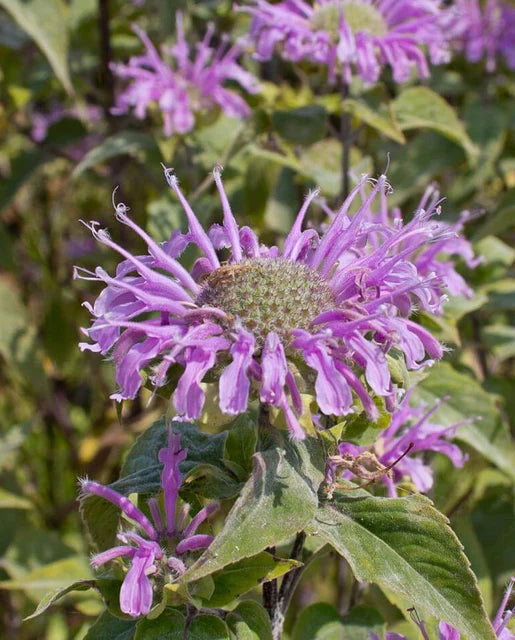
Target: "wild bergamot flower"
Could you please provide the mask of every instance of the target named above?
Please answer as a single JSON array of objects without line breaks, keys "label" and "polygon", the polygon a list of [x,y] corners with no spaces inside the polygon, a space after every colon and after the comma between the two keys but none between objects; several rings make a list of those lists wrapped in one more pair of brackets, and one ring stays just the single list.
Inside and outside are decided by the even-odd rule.
[{"label": "wild bergamot flower", "polygon": [[412,69],[416,69],[419,77],[427,77],[429,73],[425,50],[429,52],[431,63],[436,64],[449,61],[449,57],[445,35],[438,22],[441,14],[440,0],[318,0],[314,2],[299,0],[273,3],[262,0],[253,0],[250,5],[240,9],[253,15],[249,36],[256,46],[256,57],[261,60],[269,60],[276,50],[286,59],[296,62],[304,60],[327,66],[331,83],[340,74],[348,84],[354,71],[365,83],[373,83],[377,81],[383,67],[390,65],[395,82],[404,82],[409,79]]},{"label": "wild bergamot flower", "polygon": [[250,110],[244,99],[233,90],[225,86],[229,80],[237,83],[249,93],[256,93],[259,89],[257,80],[238,63],[237,59],[241,51],[238,45],[230,46],[223,37],[219,47],[215,49],[210,44],[214,35],[214,25],[209,25],[203,40],[194,48],[188,45],[184,32],[182,13],[177,11],[177,43],[172,47],[163,49],[163,58],[145,32],[136,25],[132,28],[145,46],[145,53],[131,58],[127,64],[112,63],[113,73],[120,78],[131,81],[117,97],[113,113],[117,115],[126,114],[132,107],[137,118],[143,119],[151,105],[157,104],[163,115],[165,135],[169,136],[175,133],[183,134],[193,130],[195,123],[195,114],[218,107],[229,116],[242,118],[249,116]]},{"label": "wild bergamot flower", "polygon": [[[282,410],[293,437],[305,437],[298,420],[303,410],[302,393],[313,396],[321,414],[341,416],[362,408],[375,420],[378,410],[372,396],[383,396],[389,409],[395,405],[396,391],[389,370],[388,355],[394,347],[412,370],[428,364],[442,356],[442,345],[424,328],[409,318],[416,309],[439,310],[442,277],[435,273],[421,275],[411,257],[416,250],[450,235],[431,219],[440,210],[436,204],[418,211],[407,224],[399,219],[395,225],[371,225],[366,216],[375,197],[386,198],[390,187],[384,175],[373,181],[364,176],[343,203],[324,233],[302,228],[307,209],[319,191],[309,192],[282,247],[264,247],[249,227],[238,227],[227,198],[218,166],[213,173],[223,208],[223,222],[204,231],[182,191],[172,169],[165,169],[165,177],[182,205],[189,224],[188,233],[174,232],[168,241],[159,244],[129,218],[125,204],[116,205],[116,219],[144,239],[149,253],[137,257],[118,244],[95,222],[87,224],[95,238],[124,257],[113,277],[100,267],[93,272],[75,269],[78,277],[100,281],[106,285],[93,305],[86,304],[94,319],[91,327],[82,331],[93,341],[79,346],[113,357],[119,389],[112,397],[118,400],[134,398],[143,383],[141,372],[148,370],[150,383],[157,389],[165,384],[171,365],[183,368],[172,398],[177,414],[187,420],[200,417],[206,396],[202,383],[208,373],[218,382],[220,411],[231,416],[246,411],[250,397]],[[189,272],[177,259],[188,244],[195,244],[202,253]],[[382,234],[382,241],[365,251],[371,232]],[[364,198],[356,213],[348,215],[359,193]],[[227,262],[221,263],[217,250],[229,251]]]}]

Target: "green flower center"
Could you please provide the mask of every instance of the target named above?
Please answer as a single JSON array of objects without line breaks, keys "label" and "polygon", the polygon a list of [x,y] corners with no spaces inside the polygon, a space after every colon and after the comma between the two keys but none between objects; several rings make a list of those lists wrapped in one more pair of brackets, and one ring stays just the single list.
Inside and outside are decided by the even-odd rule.
[{"label": "green flower center", "polygon": [[371,5],[357,2],[341,0],[333,3],[320,6],[315,5],[315,10],[311,19],[311,24],[314,29],[327,31],[335,41],[338,36],[340,13],[343,13],[345,19],[353,33],[361,32],[365,32],[375,36],[382,36],[387,33],[388,27],[382,15],[376,8]]},{"label": "green flower center", "polygon": [[263,346],[266,336],[271,331],[276,331],[286,349],[292,340],[291,331],[295,329],[310,330],[313,320],[321,313],[335,306],[334,297],[329,285],[318,272],[305,265],[282,258],[258,258],[218,268],[204,279],[202,290],[196,300],[198,306],[211,306],[223,310],[230,318],[230,328],[237,319],[254,335],[258,349]]}]

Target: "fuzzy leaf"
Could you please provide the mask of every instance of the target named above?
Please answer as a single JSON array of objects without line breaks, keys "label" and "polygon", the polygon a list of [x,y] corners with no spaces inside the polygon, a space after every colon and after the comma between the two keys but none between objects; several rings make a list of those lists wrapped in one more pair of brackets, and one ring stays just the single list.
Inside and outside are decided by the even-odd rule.
[{"label": "fuzzy leaf", "polygon": [[228,565],[257,554],[269,546],[274,545],[303,529],[313,516],[317,507],[317,490],[323,478],[324,461],[321,443],[316,439],[308,437],[305,441],[297,442],[285,440],[283,446],[277,446],[254,454],[254,470],[226,519],[223,527],[210,546],[184,576],[184,580],[191,581],[219,570]]},{"label": "fuzzy leaf", "polygon": [[337,492],[332,501],[323,505],[314,519],[309,532],[318,535],[336,549],[349,563],[357,579],[371,581],[407,599],[425,613],[446,621],[468,636],[468,640],[495,640],[495,634],[488,620],[475,579],[459,542],[449,526],[446,518],[435,509],[427,498],[417,495],[396,499],[374,497],[361,489],[351,493]]}]

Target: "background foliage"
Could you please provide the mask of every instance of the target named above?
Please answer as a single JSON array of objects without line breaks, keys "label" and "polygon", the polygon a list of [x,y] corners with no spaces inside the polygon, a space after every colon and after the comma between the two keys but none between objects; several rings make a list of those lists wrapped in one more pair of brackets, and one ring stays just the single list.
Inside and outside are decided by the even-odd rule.
[{"label": "background foliage", "polygon": [[[446,458],[436,456],[437,481],[430,497],[451,522],[470,559],[489,612],[493,611],[506,579],[515,572],[514,459],[510,446],[509,418],[514,413],[515,289],[512,242],[515,223],[515,176],[513,128],[514,80],[500,71],[486,76],[481,65],[471,65],[459,58],[432,71],[431,80],[398,86],[388,80],[366,90],[354,86],[348,99],[327,92],[314,71],[309,80],[284,63],[245,64],[264,80],[262,93],[247,98],[253,109],[250,119],[238,122],[218,113],[205,114],[192,134],[164,138],[158,113],[142,121],[110,114],[116,88],[108,64],[141,50],[129,26],[136,20],[156,42],[173,41],[175,1],[149,0],[144,4],[87,0],[0,0],[0,269],[0,616],[3,638],[57,640],[104,637],[123,638],[128,624],[105,613],[95,625],[98,634],[88,636],[88,628],[104,606],[95,590],[84,590],[64,599],[41,616],[21,624],[45,594],[91,574],[88,564],[88,542],[78,517],[76,477],[86,475],[108,484],[117,478],[128,447],[167,409],[159,396],[147,406],[148,392],[119,411],[108,398],[114,386],[112,366],[78,350],[79,326],[89,322],[81,301],[92,298],[92,288],[71,279],[73,265],[114,267],[114,256],[95,245],[78,219],[97,219],[132,251],[142,248],[115,223],[110,202],[114,185],[138,222],[160,241],[185,223],[163,180],[160,161],[174,166],[204,222],[213,221],[220,208],[208,175],[215,163],[223,163],[228,194],[240,220],[271,241],[289,229],[307,188],[319,185],[331,205],[340,191],[341,146],[335,137],[342,111],[351,115],[358,133],[350,155],[354,174],[383,172],[388,152],[391,158],[388,176],[395,190],[389,202],[412,212],[427,184],[437,180],[446,199],[443,216],[452,221],[463,208],[484,212],[467,226],[467,233],[484,262],[467,276],[475,291],[473,298],[451,300],[443,317],[423,320],[451,349],[445,360],[424,379],[416,393],[427,401],[449,394],[451,400],[439,409],[441,421],[452,424],[464,417],[481,416],[481,420],[460,428],[457,438],[471,456],[463,471],[454,469]],[[383,582],[366,588],[355,583],[349,568],[339,566],[334,553],[307,548],[314,558],[298,590],[285,627],[293,640],[340,637],[342,627],[359,639],[361,630],[383,626],[368,607],[376,606],[384,619],[411,638],[417,637],[405,616],[410,602]],[[186,3],[189,33],[203,34],[208,20],[215,21],[218,32],[243,33],[248,20],[225,2]],[[65,106],[69,115],[50,126],[43,140],[35,143],[33,127],[38,115]],[[218,495],[237,496],[243,484],[224,468],[216,473]],[[248,599],[226,621],[231,631],[259,617]],[[245,559],[222,555],[231,548],[232,540],[219,539],[218,567]],[[264,555],[251,575],[264,576],[278,568]],[[110,12],[110,39],[101,31],[106,7]],[[125,459],[124,477],[137,470],[138,464]],[[352,567],[359,580],[371,579],[359,564]],[[87,105],[99,107],[98,119],[86,118]],[[290,491],[299,491],[298,481],[292,477]],[[218,623],[197,618],[199,627]],[[354,518],[352,500],[344,510]],[[359,595],[362,605],[348,613]],[[266,464],[276,464],[270,451]]]}]

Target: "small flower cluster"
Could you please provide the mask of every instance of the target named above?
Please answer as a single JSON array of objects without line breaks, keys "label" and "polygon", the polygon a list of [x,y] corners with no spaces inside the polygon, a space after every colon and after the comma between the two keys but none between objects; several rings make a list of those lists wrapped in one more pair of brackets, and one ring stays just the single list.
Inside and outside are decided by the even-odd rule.
[{"label": "small flower cluster", "polygon": [[391,66],[394,80],[400,83],[408,81],[414,68],[420,77],[428,77],[429,71],[424,49],[428,50],[431,63],[436,64],[449,61],[449,55],[445,35],[439,24],[442,12],[439,0],[318,0],[314,3],[303,0],[286,0],[276,3],[259,0],[252,0],[251,5],[241,8],[253,16],[249,37],[255,45],[256,57],[260,60],[269,60],[276,50],[286,59],[296,62],[304,60],[327,66],[330,83],[334,83],[339,74],[349,84],[354,72],[367,84],[377,82],[384,66]]},{"label": "small flower cluster", "polygon": [[237,93],[223,86],[226,81],[234,80],[250,93],[259,91],[257,80],[240,66],[236,60],[241,51],[237,45],[229,47],[224,41],[216,50],[210,45],[214,32],[214,27],[209,25],[203,40],[197,45],[195,55],[191,57],[190,47],[185,38],[182,14],[177,12],[177,43],[162,52],[171,56],[172,66],[162,58],[144,31],[134,24],[133,29],[145,46],[145,54],[131,58],[127,64],[113,63],[112,68],[114,75],[131,81],[124,91],[118,95],[112,112],[117,115],[125,114],[133,107],[137,118],[144,119],[149,105],[156,102],[163,115],[165,136],[175,133],[183,134],[193,130],[195,123],[195,113],[211,109],[217,105],[229,116],[247,117],[250,112],[248,105]]},{"label": "small flower cluster", "polygon": [[487,0],[483,8],[479,0],[457,0],[447,11],[442,14],[442,29],[447,31],[455,49],[463,52],[469,62],[476,63],[485,59],[486,69],[490,72],[495,71],[499,58],[504,58],[509,69],[515,69],[515,8],[506,3],[499,0]]},{"label": "small flower cluster", "polygon": [[187,450],[180,448],[180,437],[170,431],[168,445],[159,451],[159,460],[163,465],[161,479],[165,516],[163,520],[158,498],[149,499],[148,506],[153,522],[126,497],[110,488],[86,479],[81,481],[81,498],[85,499],[89,496],[98,496],[117,506],[127,518],[137,525],[137,531],[124,529],[118,533],[117,538],[122,544],[97,554],[91,560],[92,567],[96,568],[119,558],[125,559],[129,566],[120,591],[120,609],[127,615],[137,617],[147,615],[152,607],[154,585],[158,578],[161,584],[174,581],[186,571],[189,554],[208,547],[213,539],[210,535],[196,534],[198,527],[219,507],[214,502],[201,509],[193,518],[189,519],[190,505],[186,503],[178,510],[179,491],[182,481],[179,465],[187,456]]},{"label": "small flower cluster", "polygon": [[[515,634],[508,628],[508,624],[515,614],[515,609],[507,609],[508,605],[515,582],[515,578],[513,576],[509,583],[499,608],[492,623],[493,628],[499,640],[515,640]],[[461,634],[454,627],[443,621],[439,621],[439,640],[461,640]],[[429,636],[426,630],[424,622],[415,615],[411,617],[420,630],[423,640],[430,640]],[[404,635],[393,632],[387,632],[384,640],[408,640]],[[369,633],[370,640],[379,640],[379,637],[373,633]]]},{"label": "small flower cluster", "polygon": [[459,447],[448,440],[453,438],[458,427],[471,421],[465,420],[448,427],[433,423],[430,419],[444,400],[438,402],[430,409],[420,406],[414,408],[409,405],[411,392],[408,392],[399,407],[392,415],[390,424],[378,437],[371,447],[358,446],[348,442],[341,442],[338,447],[338,455],[328,457],[326,471],[326,479],[330,494],[339,476],[347,479],[361,473],[359,469],[352,471],[348,461],[366,453],[370,459],[375,461],[379,470],[384,470],[393,464],[390,473],[376,473],[386,486],[389,497],[397,497],[396,485],[404,478],[409,478],[414,484],[418,491],[425,493],[431,489],[433,482],[433,471],[421,456],[412,456],[418,452],[434,451],[446,455],[456,467],[461,468],[467,460],[467,455],[462,453]]},{"label": "small flower cluster", "polygon": [[[169,368],[176,363],[184,369],[172,396],[177,414],[187,419],[199,418],[205,401],[204,376],[217,365],[220,411],[234,416],[245,411],[252,392],[262,402],[282,409],[293,437],[305,437],[298,419],[303,410],[302,391],[314,396],[322,414],[343,416],[363,407],[372,420],[379,414],[371,395],[383,396],[390,411],[396,404],[396,389],[391,380],[387,356],[393,347],[402,352],[409,370],[426,366],[443,355],[442,345],[426,330],[409,317],[417,309],[439,314],[443,298],[441,292],[449,272],[429,272],[440,250],[460,253],[464,246],[455,229],[432,220],[441,211],[434,199],[405,224],[399,216],[394,223],[369,223],[370,209],[375,197],[385,201],[390,188],[384,175],[374,181],[363,175],[321,236],[313,229],[301,230],[308,207],[319,191],[309,193],[282,248],[261,245],[251,228],[237,226],[222,183],[220,167],[212,173],[222,201],[223,225],[215,224],[206,232],[201,226],[172,171],[165,168],[166,179],[182,205],[190,227],[186,234],[175,231],[167,242],[159,244],[129,218],[125,204],[116,204],[116,219],[136,232],[148,246],[148,255],[135,256],[114,241],[94,221],[88,225],[95,238],[123,256],[114,278],[99,267],[93,272],[76,268],[76,277],[100,281],[106,285],[93,306],[85,302],[94,319],[91,328],[82,330],[94,342],[80,344],[81,348],[112,355],[120,390],[112,397],[117,400],[134,398],[143,382],[141,372],[150,369],[150,381],[156,389],[165,385]],[[177,259],[191,242],[203,252],[189,273]],[[226,265],[221,263],[216,250],[231,250]],[[348,213],[359,193],[363,201],[354,215]],[[412,256],[418,256],[421,273]]]}]

